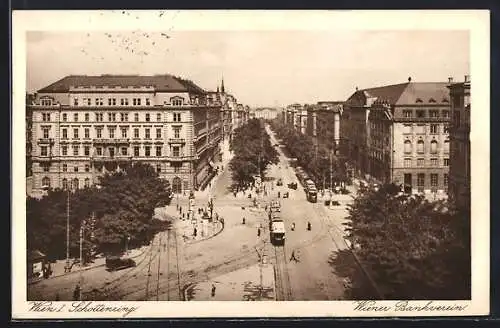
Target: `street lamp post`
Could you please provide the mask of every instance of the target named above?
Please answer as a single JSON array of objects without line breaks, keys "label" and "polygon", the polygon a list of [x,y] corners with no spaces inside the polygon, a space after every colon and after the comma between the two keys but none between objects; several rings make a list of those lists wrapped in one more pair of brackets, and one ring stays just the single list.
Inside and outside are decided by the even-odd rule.
[{"label": "street lamp post", "polygon": [[130,240],[130,236],[128,235],[126,236],[125,245],[125,254],[128,254],[128,245]]}]

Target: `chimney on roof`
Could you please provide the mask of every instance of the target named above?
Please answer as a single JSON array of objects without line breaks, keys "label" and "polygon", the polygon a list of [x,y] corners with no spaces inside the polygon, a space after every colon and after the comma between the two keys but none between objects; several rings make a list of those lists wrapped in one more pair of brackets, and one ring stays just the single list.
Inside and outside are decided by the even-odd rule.
[{"label": "chimney on roof", "polygon": [[411,82],[412,78],[410,77],[408,77],[408,82]]},{"label": "chimney on roof", "polygon": [[464,82],[470,82],[470,75],[465,75],[464,81],[465,80]]},{"label": "chimney on roof", "polygon": [[452,83],[453,81],[453,77],[449,77],[448,80],[449,83]]}]

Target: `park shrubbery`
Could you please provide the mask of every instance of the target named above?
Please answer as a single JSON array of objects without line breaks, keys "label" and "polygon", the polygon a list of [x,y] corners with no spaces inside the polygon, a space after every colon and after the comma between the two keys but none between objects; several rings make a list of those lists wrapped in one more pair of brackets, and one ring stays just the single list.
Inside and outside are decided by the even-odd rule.
[{"label": "park shrubbery", "polygon": [[244,125],[235,130],[231,143],[231,150],[235,153],[230,163],[233,181],[239,189],[244,188],[251,184],[254,176],[259,175],[263,177],[268,164],[273,163],[278,163],[278,153],[271,144],[269,136],[265,130],[263,123],[257,119],[251,119]]},{"label": "park shrubbery", "polygon": [[[370,279],[360,278],[359,270],[349,270],[344,274],[353,282],[351,298],[378,297],[388,299],[470,299],[470,217],[468,213],[456,211],[443,202],[430,202],[419,196],[413,196],[400,193],[400,188],[394,185],[386,185],[378,189],[367,188],[361,191],[350,207],[347,227],[348,237],[359,260],[374,283],[370,283]],[[350,255],[344,252],[336,255],[335,265],[342,266]]]},{"label": "park shrubbery", "polygon": [[[171,199],[171,193],[168,181],[160,179],[152,166],[136,163],[119,172],[103,176],[100,181],[100,188],[95,187],[79,189],[69,193],[70,199],[70,249],[72,257],[79,253],[79,233],[81,224],[85,220],[89,223],[93,212],[95,219],[93,230],[87,223],[85,231],[84,253],[88,256],[92,247],[96,248],[96,252],[117,253],[123,251],[127,237],[130,237],[129,246],[133,247],[148,243],[159,230],[166,228],[167,222],[157,222],[153,217],[155,208],[169,204]],[[66,251],[66,220],[68,192],[59,189],[48,191],[47,195],[41,199],[27,198],[27,245],[29,250],[38,249],[46,254],[51,259],[59,259],[65,257]]]}]

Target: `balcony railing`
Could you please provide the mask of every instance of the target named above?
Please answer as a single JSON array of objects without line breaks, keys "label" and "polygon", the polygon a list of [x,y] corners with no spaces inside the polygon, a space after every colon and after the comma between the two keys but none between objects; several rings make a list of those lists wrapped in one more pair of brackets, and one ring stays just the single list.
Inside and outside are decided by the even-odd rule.
[{"label": "balcony railing", "polygon": [[126,138],[94,138],[93,141],[94,144],[126,144],[130,143],[130,139]]},{"label": "balcony railing", "polygon": [[53,138],[39,138],[38,140],[38,144],[48,144],[53,145],[55,143]]},{"label": "balcony railing", "polygon": [[45,156],[39,156],[35,158],[32,159],[39,161],[40,162],[48,162],[52,161],[52,155],[49,155]]},{"label": "balcony railing", "polygon": [[186,140],[182,138],[169,138],[168,141],[171,144],[185,144]]},{"label": "balcony railing", "polygon": [[103,162],[122,161],[127,161],[131,160],[133,156],[131,155],[116,155],[112,156],[106,155],[98,156],[100,155],[93,155],[95,156],[91,156],[90,159],[95,162]]}]

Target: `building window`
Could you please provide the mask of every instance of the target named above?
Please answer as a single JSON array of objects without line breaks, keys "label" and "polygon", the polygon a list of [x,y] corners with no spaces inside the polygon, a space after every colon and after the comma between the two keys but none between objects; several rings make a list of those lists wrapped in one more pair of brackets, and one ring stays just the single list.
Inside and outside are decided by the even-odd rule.
[{"label": "building window", "polygon": [[162,147],[160,146],[156,146],[156,156],[158,157],[162,156]]},{"label": "building window", "polygon": [[126,128],[122,128],[121,131],[121,137],[123,138],[127,138],[127,130]]},{"label": "building window", "polygon": [[161,164],[157,164],[156,167],[156,169],[157,173],[161,173]]},{"label": "building window", "polygon": [[76,128],[74,128],[73,131],[74,132],[73,135],[73,139],[79,139],[79,130]]},{"label": "building window", "polygon": [[96,147],[96,153],[98,156],[102,156],[102,148],[100,147]]},{"label": "building window", "polygon": [[438,134],[439,132],[439,127],[438,129],[439,125],[437,124],[431,124],[430,127],[430,133],[433,134]]},{"label": "building window", "polygon": [[41,146],[41,156],[47,156],[48,154],[48,150],[47,146]]},{"label": "building window", "polygon": [[78,189],[79,187],[79,181],[76,177],[74,180],[73,178],[72,187],[74,189]]},{"label": "building window", "polygon": [[404,161],[404,167],[406,168],[410,168],[412,164],[412,162],[411,158],[405,158]]},{"label": "building window", "polygon": [[139,137],[139,128],[134,128],[134,138],[138,139]]},{"label": "building window", "polygon": [[156,119],[159,123],[161,120],[161,113],[157,113],[156,117],[157,115]]},{"label": "building window", "polygon": [[180,170],[181,166],[176,164],[175,166],[174,164],[174,173],[180,173]]},{"label": "building window", "polygon": [[84,137],[85,139],[89,139],[90,137],[90,130],[89,128],[85,128],[84,131]]},{"label": "building window", "polygon": [[98,138],[102,138],[102,128],[96,128],[96,137]]},{"label": "building window", "polygon": [[49,166],[50,165],[43,165],[43,171],[45,172],[49,172],[50,171]]},{"label": "building window", "polygon": [[79,154],[79,146],[77,145],[73,145],[73,154],[74,156],[78,156]]},{"label": "building window", "polygon": [[74,166],[74,172],[78,172],[79,170],[78,166]]},{"label": "building window", "polygon": [[179,139],[180,137],[180,129],[182,128],[178,127],[174,127],[174,138]]},{"label": "building window", "polygon": [[180,155],[180,148],[177,146],[173,146],[175,147],[172,147],[173,152],[173,156],[175,157],[179,157]]},{"label": "building window", "polygon": [[75,97],[74,100],[74,106],[78,106],[78,98]]},{"label": "building window", "polygon": [[424,142],[423,140],[419,140],[417,143],[417,152],[420,153],[424,153]]},{"label": "building window", "polygon": [[161,139],[161,128],[157,128],[156,131],[156,137],[157,139]]},{"label": "building window", "polygon": [[41,105],[44,106],[51,106],[52,104],[52,99],[41,99]]},{"label": "building window", "polygon": [[419,167],[423,167],[424,165],[424,158],[418,158],[417,161],[417,166]]},{"label": "building window", "polygon": [[412,118],[413,115],[412,110],[403,110],[403,117],[406,118]]},{"label": "building window", "polygon": [[410,124],[406,124],[404,125],[403,126],[403,134],[411,134],[412,132],[412,125]]},{"label": "building window", "polygon": [[85,172],[89,172],[90,170],[90,165],[89,164],[85,164]]},{"label": "building window", "polygon": [[48,139],[49,137],[49,128],[43,128],[43,138]]},{"label": "building window", "polygon": [[85,156],[89,156],[90,154],[90,146],[84,146],[84,154]]},{"label": "building window", "polygon": [[111,139],[115,138],[115,128],[108,128],[109,136],[110,140]]},{"label": "building window", "polygon": [[429,110],[429,114],[430,118],[439,118],[439,111],[437,110]]},{"label": "building window", "polygon": [[84,183],[85,188],[89,188],[90,186],[90,180],[89,178],[85,178]]},{"label": "building window", "polygon": [[148,157],[152,154],[150,154],[151,147],[149,146],[145,146],[145,156]]},{"label": "building window", "polygon": [[149,122],[150,120],[150,115],[151,114],[147,113],[146,112],[145,117],[146,122]]},{"label": "building window", "polygon": [[431,152],[432,154],[436,154],[438,151],[438,144],[436,140],[432,140],[431,143]]},{"label": "building window", "polygon": [[91,98],[87,98],[87,105],[90,106],[91,106]]},{"label": "building window", "polygon": [[63,164],[62,166],[62,170],[63,172],[67,172],[67,164]]},{"label": "building window", "polygon": [[449,140],[445,140],[444,143],[444,153],[449,153],[450,149],[450,145]]},{"label": "building window", "polygon": [[443,162],[443,165],[447,167],[448,165],[449,167],[449,158],[445,158]]},{"label": "building window", "polygon": [[74,113],[74,120],[73,118],[74,122],[78,122],[79,121],[79,117],[78,113]]},{"label": "building window", "polygon": [[146,100],[146,105],[149,106],[150,106],[151,102],[150,104],[150,100],[151,99],[147,98],[146,98],[145,102]]},{"label": "building window", "polygon": [[128,122],[128,113],[123,113],[122,116],[124,121]]},{"label": "building window", "polygon": [[141,104],[141,98],[137,98],[137,105],[140,106]]},{"label": "building window", "polygon": [[425,111],[423,110],[416,110],[416,117],[419,118],[424,118],[425,116]]},{"label": "building window", "polygon": [[145,137],[146,139],[150,139],[151,138],[150,134],[150,130],[151,129],[147,128],[145,130]]},{"label": "building window", "polygon": [[436,158],[431,158],[431,166],[435,167],[438,166],[438,159]]},{"label": "building window", "polygon": [[68,137],[67,133],[67,129],[65,128],[63,128],[62,131],[62,139],[67,139]]},{"label": "building window", "polygon": [[115,148],[113,147],[109,147],[109,150],[108,148],[109,155],[110,157],[114,157],[115,155]]},{"label": "building window", "polygon": [[448,186],[449,177],[448,174],[444,174],[444,179],[443,181],[445,186]]},{"label": "building window", "polygon": [[173,121],[176,122],[180,122],[181,120],[181,113],[173,113]]},{"label": "building window", "polygon": [[437,187],[438,185],[438,174],[434,174],[434,173],[430,175],[431,183],[431,187]]},{"label": "building window", "polygon": [[50,188],[50,178],[48,177],[44,177],[42,180],[42,186],[46,188]]},{"label": "building window", "polygon": [[138,113],[134,113],[134,121],[137,122],[139,121],[139,114]]},{"label": "building window", "polygon": [[90,118],[90,117],[89,113],[86,113],[84,114],[85,122],[89,122]]},{"label": "building window", "polygon": [[135,146],[134,149],[134,156],[138,157],[139,155],[140,157],[140,150],[139,146]]},{"label": "building window", "polygon": [[66,178],[63,178],[62,181],[62,188],[63,190],[67,190],[68,188],[68,182]]},{"label": "building window", "polygon": [[61,151],[63,156],[67,156],[67,152],[68,148],[66,145],[64,145],[61,147]]},{"label": "building window", "polygon": [[121,149],[121,153],[123,156],[127,156],[128,150],[128,148],[126,147],[122,147]]},{"label": "building window", "polygon": [[103,120],[102,113],[95,113],[95,120],[98,122]]},{"label": "building window", "polygon": [[448,118],[450,117],[450,113],[449,110],[443,110],[442,113],[442,117],[444,118]]},{"label": "building window", "polygon": [[62,116],[62,118],[63,122],[67,122],[67,113],[63,113]]},{"label": "building window", "polygon": [[183,102],[183,100],[181,99],[172,99],[171,101],[173,106],[182,106]]},{"label": "building window", "polygon": [[412,145],[410,140],[405,140],[404,143],[404,152],[407,153],[411,153],[412,151]]},{"label": "building window", "polygon": [[448,134],[449,134],[449,126],[448,124],[444,124],[443,129],[443,133]]},{"label": "building window", "polygon": [[425,175],[424,173],[421,173],[417,174],[417,186],[419,187],[423,187],[425,184]]}]

